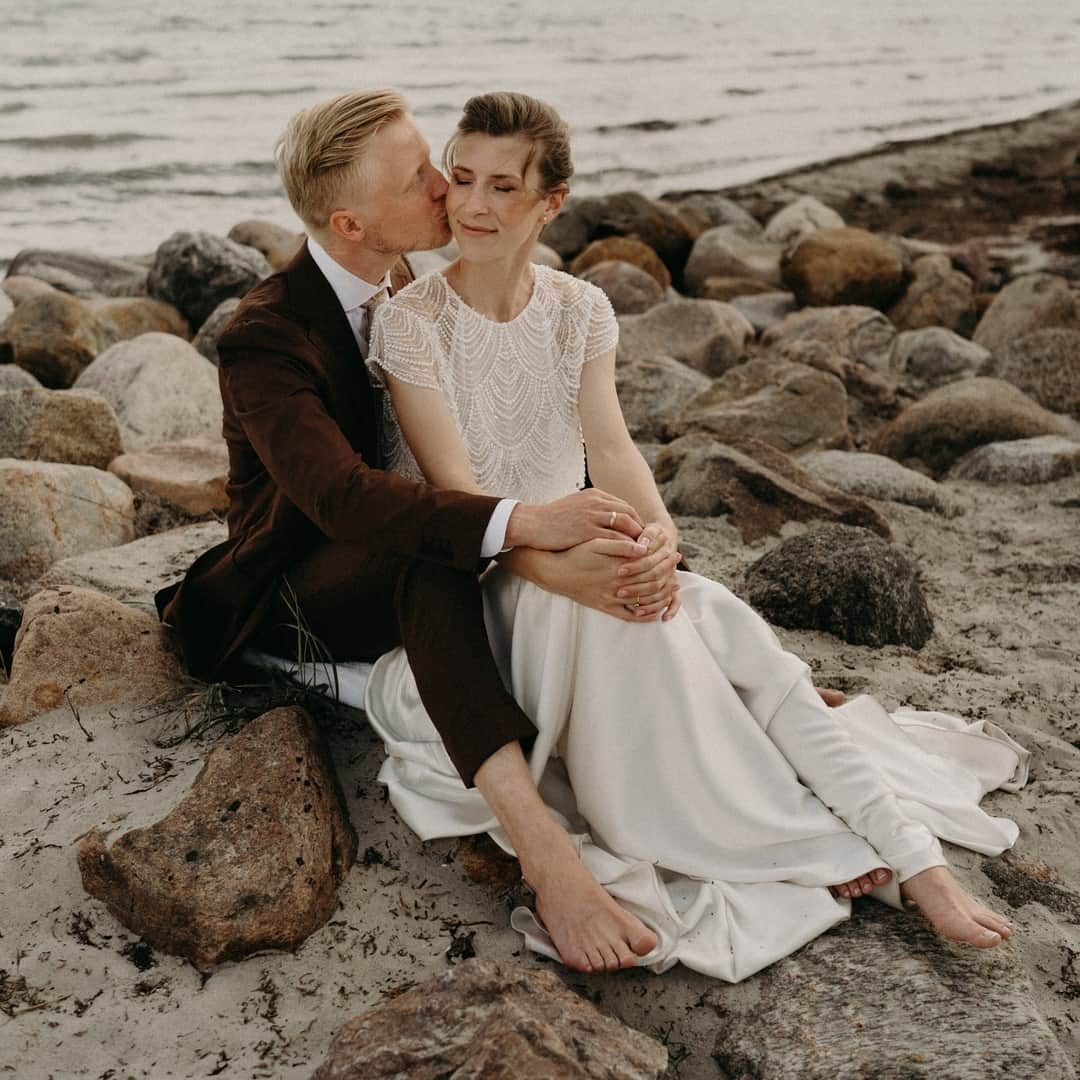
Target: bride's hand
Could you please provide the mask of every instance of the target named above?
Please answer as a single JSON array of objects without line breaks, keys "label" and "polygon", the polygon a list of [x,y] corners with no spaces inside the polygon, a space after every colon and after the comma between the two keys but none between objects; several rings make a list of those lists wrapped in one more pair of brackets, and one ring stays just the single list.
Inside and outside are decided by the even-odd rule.
[{"label": "bride's hand", "polygon": [[673,618],[680,606],[675,568],[682,559],[677,546],[677,536],[657,523],[649,523],[638,537],[639,541],[647,540],[650,544],[648,554],[628,560],[618,571],[618,588],[616,596],[633,614],[635,621],[649,620],[662,612],[665,622]]}]

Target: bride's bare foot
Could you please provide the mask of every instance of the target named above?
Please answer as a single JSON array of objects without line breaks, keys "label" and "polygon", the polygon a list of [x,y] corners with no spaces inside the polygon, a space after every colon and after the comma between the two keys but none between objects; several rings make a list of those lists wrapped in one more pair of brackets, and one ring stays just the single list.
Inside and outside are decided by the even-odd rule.
[{"label": "bride's bare foot", "polygon": [[870,894],[874,888],[888,883],[892,876],[892,871],[887,868],[877,868],[869,873],[835,886],[830,886],[830,891],[833,896],[848,899]]},{"label": "bride's bare foot", "polygon": [[1011,936],[1014,927],[1010,921],[984,907],[965,892],[950,871],[943,865],[923,871],[904,881],[900,887],[902,897],[919,910],[940,935],[950,940],[966,943],[978,948],[992,948]]},{"label": "bride's bare foot", "polygon": [[613,971],[633,966],[638,958],[650,952],[657,944],[657,936],[635,917],[620,907],[576,857],[551,870],[531,884],[536,894],[536,911],[552,939],[564,964],[571,969],[586,973]]},{"label": "bride's bare foot", "polygon": [[815,687],[816,692],[825,704],[830,707],[837,707],[846,701],[846,697],[844,693],[838,690],[827,688]]}]

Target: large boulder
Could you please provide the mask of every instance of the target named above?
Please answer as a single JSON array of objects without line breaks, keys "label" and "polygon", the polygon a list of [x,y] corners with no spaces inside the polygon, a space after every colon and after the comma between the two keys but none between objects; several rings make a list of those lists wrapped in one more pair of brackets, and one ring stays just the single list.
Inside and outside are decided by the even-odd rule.
[{"label": "large boulder", "polygon": [[741,361],[747,345],[755,337],[752,325],[732,306],[720,302],[681,298],[660,303],[643,314],[618,317],[619,333],[618,358],[620,363],[661,355],[671,356],[707,374],[718,375]]},{"label": "large boulder", "polygon": [[193,347],[216,367],[219,365],[218,341],[225,328],[231,320],[241,301],[237,296],[222,301],[208,317],[199,329],[192,342]]},{"label": "large boulder", "polygon": [[619,361],[616,368],[616,385],[621,408],[629,430],[633,438],[646,441],[663,439],[667,434],[668,422],[676,417],[686,403],[705,390],[711,383],[710,377],[667,355]]},{"label": "large boulder", "polygon": [[912,266],[913,277],[903,295],[888,313],[898,329],[908,331],[925,327],[941,327],[960,333],[970,333],[976,322],[973,282],[969,276],[954,268],[949,257],[944,254],[932,254],[916,259]]},{"label": "large boulder", "polygon": [[715,193],[695,193],[677,199],[673,203],[680,217],[686,224],[695,238],[707,230],[719,226],[731,226],[745,239],[755,241],[762,239],[763,227],[748,211],[730,199]]},{"label": "large boulder", "polygon": [[569,268],[571,273],[578,276],[600,263],[614,260],[628,263],[645,272],[654,278],[662,293],[671,285],[671,276],[666,266],[653,249],[640,240],[619,236],[610,236],[592,242],[574,259]]},{"label": "large boulder", "polygon": [[226,525],[215,520],[179,527],[91,553],[71,556],[57,561],[39,580],[40,587],[93,589],[123,603],[154,613],[154,595],[160,589],[181,579],[196,558],[228,537]]},{"label": "large boulder", "polygon": [[774,447],[751,438],[729,446],[703,434],[684,436],[660,450],[654,469],[658,483],[664,484],[663,495],[666,505],[675,514],[702,516],[729,515],[745,542],[752,542],[767,534],[778,534],[785,522],[818,520],[843,522],[868,527],[888,538],[891,534],[888,524],[880,514],[863,501],[840,492],[819,481]]},{"label": "large boulder", "polygon": [[137,611],[90,589],[64,588],[41,590],[28,600],[16,640],[9,683],[0,700],[0,728],[26,723],[41,714],[67,705],[74,709],[103,704],[144,703],[181,693],[185,682],[182,667],[165,631],[154,614]]},{"label": "large boulder", "polygon": [[103,469],[124,449],[120,428],[114,410],[100,394],[85,390],[47,390],[42,387],[0,393],[0,458],[13,458],[92,466]]},{"label": "large boulder", "polygon": [[449,1076],[481,1080],[544,1078],[563,1080],[656,1080],[667,1073],[668,1055],[662,1044],[600,1012],[589,1000],[574,993],[554,973],[470,958],[454,969],[414,987],[350,1021],[335,1036],[312,1080],[387,1080],[406,1076],[431,1080]]},{"label": "large boulder", "polygon": [[694,243],[684,271],[684,280],[687,290],[699,296],[710,277],[726,277],[758,279],[778,290],[781,283],[780,271],[782,247],[744,239],[736,226],[725,226],[710,229],[698,236]]},{"label": "large boulder", "polygon": [[830,353],[864,364],[882,373],[889,371],[889,357],[897,334],[894,326],[881,312],[867,306],[847,305],[843,306],[810,308],[792,314],[768,329],[761,339],[762,350],[776,356],[789,356],[800,351],[802,345],[809,342],[825,346]]},{"label": "large boulder", "polygon": [[582,279],[599,287],[607,296],[617,315],[640,314],[662,302],[666,294],[652,275],[625,261],[611,260],[595,264],[581,274]]},{"label": "large boulder", "polygon": [[846,447],[850,441],[847,419],[847,395],[843,383],[833,375],[783,358],[766,356],[756,358],[729,370],[707,389],[689,402],[672,426],[675,434],[706,432],[728,443],[755,437],[790,454],[814,449]]},{"label": "large boulder", "polygon": [[741,296],[750,296],[776,292],[776,286],[760,279],[744,277],[712,276],[707,278],[697,293],[699,298],[723,301],[730,301]]},{"label": "large boulder", "polygon": [[933,623],[913,564],[870,530],[842,524],[828,524],[815,527],[811,532],[784,540],[748,568],[745,578],[747,600],[772,623],[789,628],[827,631],[850,643],[878,647],[891,644],[922,648],[933,634]]},{"label": "large boulder", "polygon": [[1080,329],[1051,329],[1038,330],[1015,339],[998,349],[984,367],[982,373],[1004,379],[1022,390],[1047,409],[1080,417]]},{"label": "large boulder", "polygon": [[78,292],[95,293],[107,296],[137,296],[145,293],[148,269],[135,262],[102,256],[86,252],[31,248],[20,251],[7,268],[7,276],[29,276],[53,284],[57,281],[60,271],[61,278],[69,287],[63,291],[74,291],[71,286],[73,281],[78,281]]},{"label": "large boulder", "polygon": [[249,219],[232,226],[226,238],[242,246],[253,248],[261,253],[274,270],[282,270],[296,254],[304,242],[305,235],[264,220]]},{"label": "large boulder", "polygon": [[981,371],[991,356],[988,350],[943,327],[927,327],[921,329],[905,331],[896,336],[889,354],[889,367],[915,385],[924,388],[937,386]]},{"label": "large boulder", "polygon": [[1017,949],[1011,946],[986,951],[952,946],[935,936],[928,924],[917,916],[871,903],[854,908],[852,918],[755,977],[753,994],[713,993],[709,1001],[717,1010],[717,1035],[713,1055],[721,1076],[745,1078],[798,1078],[802,1080],[918,1080],[1037,1077],[1041,1080],[1072,1080],[1074,1073],[1068,1057],[1043,1016]]},{"label": "large boulder", "polygon": [[126,449],[131,451],[191,437],[221,435],[222,408],[217,369],[187,342],[169,334],[151,333],[115,345],[103,353],[78,377],[77,388],[97,391],[111,403],[119,419]]},{"label": "large boulder", "polygon": [[[763,333],[797,311],[797,305],[793,295],[783,291],[771,291],[752,295],[736,296],[731,302],[733,307],[745,316],[759,334]],[[717,281],[715,277],[708,281]]]},{"label": "large boulder", "polygon": [[975,328],[973,341],[996,354],[1002,351],[1012,342],[1036,331],[1048,329],[1063,329],[1080,330],[1080,302],[1066,279],[1052,274],[1036,273],[1021,276],[1004,287],[993,300]]},{"label": "large boulder", "polygon": [[47,388],[69,388],[92,360],[117,340],[115,327],[74,297],[55,290],[50,290],[20,302],[14,312],[0,327],[0,363],[15,363],[31,373]]},{"label": "large boulder", "polygon": [[203,436],[160,445],[116,456],[107,467],[138,494],[148,493],[192,516],[223,513],[229,508],[225,489],[229,465],[227,446],[223,438]]},{"label": "large boulder", "polygon": [[25,275],[14,275],[4,278],[0,283],[0,292],[17,307],[27,300],[44,295],[50,295],[57,291],[54,287],[38,278]]},{"label": "large boulder", "polygon": [[254,285],[273,271],[263,254],[254,249],[207,232],[180,232],[175,233],[159,246],[147,282],[148,295],[173,303],[193,327],[199,327],[223,299],[234,296],[242,296]]},{"label": "large boulder", "polygon": [[164,819],[148,827],[132,829],[110,842],[107,832],[93,828],[80,845],[77,858],[85,890],[103,903],[120,922],[156,948],[186,958],[201,970],[266,949],[295,949],[338,909],[337,890],[355,859],[357,839],[344,806],[334,768],[316,726],[304,710],[293,707],[272,709],[214,748],[187,795]]},{"label": "large boulder", "polygon": [[172,304],[145,296],[139,297],[96,299],[85,301],[89,309],[113,329],[116,340],[126,340],[148,332],[159,332],[173,334],[189,341],[191,330],[186,320]]},{"label": "large boulder", "polygon": [[14,302],[7,292],[0,290],[0,326],[13,313],[15,306]]},{"label": "large boulder", "polygon": [[809,234],[783,257],[781,268],[784,283],[803,306],[862,305],[886,310],[897,298],[904,284],[904,261],[898,248],[887,240],[860,229],[839,228],[818,230]]},{"label": "large boulder", "polygon": [[87,466],[0,458],[0,576],[24,582],[33,581],[61,558],[127,543],[134,537],[134,508],[131,490],[113,474]]},{"label": "large boulder", "polygon": [[561,271],[565,269],[565,262],[557,251],[545,244],[538,241],[533,246],[530,256],[530,263],[547,266],[553,269]]},{"label": "large boulder", "polygon": [[1009,383],[997,379],[976,376],[942,386],[909,407],[877,434],[871,449],[897,460],[919,459],[935,472],[943,472],[965,453],[986,443],[1027,438],[1049,434],[1070,435],[1072,430],[1066,420],[1046,410]]},{"label": "large boulder", "polygon": [[41,388],[41,383],[29,372],[13,363],[2,363],[0,367],[0,392],[6,392],[31,388]]},{"label": "large boulder", "polygon": [[802,196],[774,213],[764,228],[764,240],[787,248],[819,229],[839,229],[844,227],[845,223],[839,214],[812,196]]},{"label": "large boulder", "polygon": [[969,480],[991,483],[1015,483],[1027,485],[1044,483],[1080,473],[1080,441],[1052,435],[984,445],[965,455],[954,464],[948,475],[948,479]]},{"label": "large boulder", "polygon": [[860,497],[897,502],[952,516],[961,512],[961,507],[945,487],[921,473],[904,467],[892,459],[878,454],[833,450],[822,450],[803,455],[799,460],[800,466],[822,482],[840,491]]}]

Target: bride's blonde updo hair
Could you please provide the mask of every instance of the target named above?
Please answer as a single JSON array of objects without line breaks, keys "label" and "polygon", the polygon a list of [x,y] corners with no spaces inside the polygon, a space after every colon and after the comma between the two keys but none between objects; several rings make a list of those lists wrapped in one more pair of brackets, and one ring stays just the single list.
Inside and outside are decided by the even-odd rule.
[{"label": "bride's blonde updo hair", "polygon": [[463,136],[475,133],[497,136],[521,136],[531,141],[532,147],[524,165],[525,172],[535,160],[538,168],[542,190],[546,193],[568,182],[574,170],[571,158],[568,126],[555,109],[542,101],[521,93],[503,91],[474,96],[467,101],[455,131],[443,150],[443,168],[448,173],[453,166],[456,147]]}]

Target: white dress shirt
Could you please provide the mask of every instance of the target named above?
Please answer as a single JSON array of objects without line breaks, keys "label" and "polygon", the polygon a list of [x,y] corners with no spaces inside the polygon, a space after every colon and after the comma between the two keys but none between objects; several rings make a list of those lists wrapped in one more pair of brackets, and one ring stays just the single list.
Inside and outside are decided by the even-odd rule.
[{"label": "white dress shirt", "polygon": [[[378,284],[373,284],[354,274],[339,263],[313,238],[308,236],[308,247],[314,261],[329,283],[344,311],[362,357],[367,358],[369,329],[367,309],[363,305],[381,290],[390,291],[389,272]],[[490,558],[506,550],[505,541],[509,518],[519,500],[502,498],[493,512],[483,537],[480,553],[481,558]]]}]

